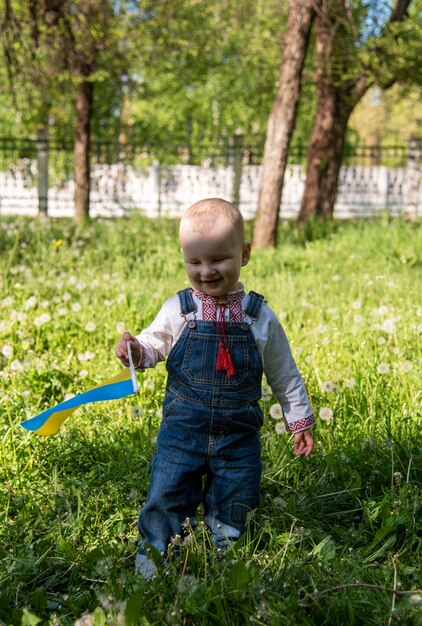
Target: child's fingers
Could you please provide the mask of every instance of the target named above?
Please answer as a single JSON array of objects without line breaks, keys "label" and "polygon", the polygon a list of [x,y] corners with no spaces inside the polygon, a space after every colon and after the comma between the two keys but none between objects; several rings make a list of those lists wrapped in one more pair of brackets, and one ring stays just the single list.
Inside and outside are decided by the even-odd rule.
[{"label": "child's fingers", "polygon": [[295,436],[294,442],[294,449],[293,451],[296,456],[304,456],[308,457],[311,453],[313,449],[313,439],[312,434],[308,431],[304,431]]},{"label": "child's fingers", "polygon": [[124,332],[121,338],[115,348],[115,353],[116,355],[126,367],[129,367],[129,363],[127,346],[127,342],[129,342],[132,349],[136,342],[137,342],[136,338],[132,336],[129,332]]}]

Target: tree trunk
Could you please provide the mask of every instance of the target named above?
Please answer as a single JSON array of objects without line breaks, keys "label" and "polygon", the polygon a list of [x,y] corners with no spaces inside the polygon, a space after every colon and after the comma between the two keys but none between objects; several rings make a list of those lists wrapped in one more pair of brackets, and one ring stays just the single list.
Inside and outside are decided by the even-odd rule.
[{"label": "tree trunk", "polygon": [[312,23],[315,15],[316,0],[290,0],[288,23],[285,39],[277,93],[268,121],[263,163],[257,219],[254,230],[253,241],[253,246],[262,248],[274,246],[276,242],[281,196],[289,146],[295,123],[300,91],[302,70],[308,46]]},{"label": "tree trunk", "polygon": [[[355,36],[346,0],[325,0],[324,11],[319,12],[316,19],[318,68],[315,74],[317,89],[317,108],[308,153],[306,179],[298,220],[306,223],[314,216],[321,221],[333,216],[345,137],[350,115],[356,105],[374,81],[369,72],[364,70],[351,75],[350,68],[356,66]],[[390,21],[400,21],[404,16],[410,0],[398,0],[390,16]],[[393,79],[388,86],[394,83]]]},{"label": "tree trunk", "polygon": [[299,214],[299,221],[307,221],[312,217],[317,217],[321,222],[332,216],[336,198],[338,178],[341,164],[344,142],[348,121],[352,108],[341,90],[336,89],[334,85],[326,85],[324,89],[325,97],[319,94],[316,114],[308,152],[307,162],[306,181]]},{"label": "tree trunk", "polygon": [[82,79],[77,85],[76,102],[76,126],[74,144],[74,171],[75,193],[75,206],[74,219],[77,221],[83,221],[89,217],[90,177],[90,124],[93,106],[93,83]]}]

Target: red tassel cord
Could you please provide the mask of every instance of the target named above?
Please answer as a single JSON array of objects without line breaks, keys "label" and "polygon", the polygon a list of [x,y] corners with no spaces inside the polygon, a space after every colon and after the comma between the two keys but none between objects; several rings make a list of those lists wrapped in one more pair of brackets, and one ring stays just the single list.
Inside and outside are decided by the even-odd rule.
[{"label": "red tassel cord", "polygon": [[219,346],[215,368],[219,371],[225,371],[227,376],[232,376],[236,374],[236,372],[229,349],[228,348],[225,335],[226,335],[225,304],[217,304],[215,327],[219,340]]}]

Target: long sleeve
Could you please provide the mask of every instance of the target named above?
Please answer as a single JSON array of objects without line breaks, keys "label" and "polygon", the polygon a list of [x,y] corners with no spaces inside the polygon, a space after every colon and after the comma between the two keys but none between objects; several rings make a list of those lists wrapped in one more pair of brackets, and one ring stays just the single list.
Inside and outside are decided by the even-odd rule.
[{"label": "long sleeve", "polygon": [[256,341],[263,360],[264,372],[271,389],[281,405],[287,425],[292,432],[298,432],[315,425],[315,421],[303,380],[292,355],[287,337],[278,319],[268,306],[264,305],[259,318],[252,326]]},{"label": "long sleeve", "polygon": [[185,323],[184,319],[180,315],[180,310],[178,297],[174,296],[165,302],[151,324],[136,336],[141,345],[142,353],[142,358],[138,368],[150,368],[155,367],[157,363],[165,360],[174,344],[180,336]]}]

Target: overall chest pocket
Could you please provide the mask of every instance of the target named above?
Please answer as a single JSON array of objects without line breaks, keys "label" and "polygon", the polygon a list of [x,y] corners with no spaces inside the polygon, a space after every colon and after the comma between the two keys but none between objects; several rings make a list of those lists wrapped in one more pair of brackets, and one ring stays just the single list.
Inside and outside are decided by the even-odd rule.
[{"label": "overall chest pocket", "polygon": [[216,370],[216,364],[220,341],[217,335],[203,334],[199,332],[191,332],[187,339],[185,352],[182,363],[182,371],[190,382],[199,384],[226,385],[234,386],[238,385],[245,380],[249,373],[249,363],[248,340],[246,336],[236,335],[226,336],[225,340],[233,362],[236,373],[228,377],[225,371]]}]

